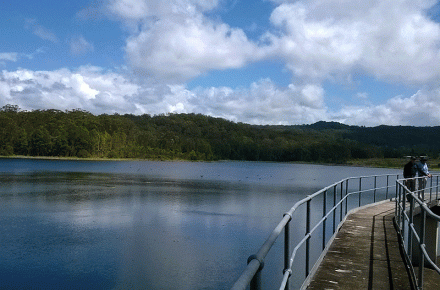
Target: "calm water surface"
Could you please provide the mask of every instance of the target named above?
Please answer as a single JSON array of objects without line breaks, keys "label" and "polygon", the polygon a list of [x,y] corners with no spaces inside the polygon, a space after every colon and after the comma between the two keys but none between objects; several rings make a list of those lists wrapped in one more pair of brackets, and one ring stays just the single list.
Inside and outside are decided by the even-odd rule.
[{"label": "calm water surface", "polygon": [[[135,161],[71,161],[15,159],[0,159],[0,289],[229,289],[243,270],[248,256],[255,253],[285,213],[297,201],[323,187],[350,176],[397,173],[401,170],[274,163],[244,162],[215,162],[211,163]],[[276,243],[272,256],[266,259],[264,283],[272,290],[272,282],[279,285],[282,273],[281,242]]]}]

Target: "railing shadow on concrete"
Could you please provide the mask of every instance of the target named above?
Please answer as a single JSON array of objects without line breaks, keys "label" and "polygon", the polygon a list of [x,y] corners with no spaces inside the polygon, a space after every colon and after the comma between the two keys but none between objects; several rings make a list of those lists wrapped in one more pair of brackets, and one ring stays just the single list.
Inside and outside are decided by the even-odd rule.
[{"label": "railing shadow on concrete", "polygon": [[[250,256],[246,267],[231,289],[236,290],[241,289],[245,289],[250,285],[250,290],[261,289],[262,285],[262,271],[264,267],[264,260],[275,242],[284,229],[284,269],[282,278],[279,289],[290,289],[289,280],[293,276],[293,263],[299,249],[305,247],[305,257],[304,266],[305,274],[302,281],[301,289],[304,289],[309,284],[310,280],[331,244],[340,226],[350,212],[349,210],[357,208],[367,204],[391,198],[391,193],[390,189],[396,187],[395,183],[399,178],[398,174],[364,176],[347,178],[328,186],[297,202],[289,211],[284,214],[282,219],[272,232],[256,254]],[[311,245],[310,240],[313,235],[322,235],[321,252],[312,269],[311,267],[310,250]],[[305,236],[291,249],[291,239],[290,226],[293,222],[293,226],[301,227],[305,222]],[[318,201],[322,206],[322,216],[313,226],[311,223],[311,205],[313,201]],[[305,207],[305,216],[298,219],[293,218],[294,213],[301,207]],[[367,200],[366,196],[367,192],[371,194],[370,198]],[[318,233],[318,228],[322,228],[322,232]],[[330,228],[331,236],[327,234]]]},{"label": "railing shadow on concrete", "polygon": [[[417,289],[423,289],[424,285],[424,275],[425,267],[431,268],[440,274],[440,268],[436,265],[436,261],[438,252],[438,222],[440,222],[440,216],[433,211],[439,212],[439,175],[429,178],[423,177],[411,179],[402,179],[396,181],[396,201],[395,222],[406,263],[409,268]],[[430,185],[426,186],[427,180]],[[419,268],[415,272],[415,267]]]}]

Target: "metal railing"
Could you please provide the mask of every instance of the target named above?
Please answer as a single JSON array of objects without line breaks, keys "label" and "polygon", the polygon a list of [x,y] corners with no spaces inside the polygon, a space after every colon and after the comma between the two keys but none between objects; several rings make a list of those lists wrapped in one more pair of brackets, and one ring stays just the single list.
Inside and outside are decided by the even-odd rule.
[{"label": "metal railing", "polygon": [[[426,225],[429,218],[435,223],[435,228],[440,220],[440,216],[435,214],[429,207],[439,206],[439,176],[437,175],[428,179],[425,177],[410,179],[396,180],[396,208],[395,221],[401,244],[404,251],[404,255],[417,289],[423,289],[424,283],[424,279],[425,265],[434,270],[440,275],[440,269],[428,254],[426,243]],[[419,217],[417,222],[414,221],[416,215]],[[418,266],[417,275],[414,267]],[[426,187],[426,181],[431,184]],[[408,182],[413,182],[410,186]],[[435,256],[438,254],[434,252]]]},{"label": "metal railing", "polygon": [[[251,290],[262,288],[262,273],[265,258],[277,239],[284,229],[284,267],[282,279],[279,289],[290,289],[289,281],[293,276],[294,261],[300,248],[305,247],[304,270],[304,275],[301,279],[302,288],[307,286],[312,275],[331,243],[341,223],[347,215],[349,209],[355,208],[381,200],[388,199],[391,194],[389,189],[396,187],[395,183],[399,178],[398,174],[353,177],[344,179],[320,190],[295,203],[293,207],[283,215],[282,219],[272,232],[256,254],[249,256],[247,266],[231,289],[246,289],[249,284]],[[311,237],[322,235],[322,241],[318,242],[320,249],[320,257],[314,262],[314,266],[311,270]],[[290,231],[290,225],[294,221],[293,225],[300,228],[305,224],[305,235],[291,250],[292,239]],[[322,207],[322,216],[313,226],[311,214],[312,202],[316,202],[318,207]],[[294,215],[300,207],[305,207],[305,217]],[[370,197],[365,195],[370,192]]]}]

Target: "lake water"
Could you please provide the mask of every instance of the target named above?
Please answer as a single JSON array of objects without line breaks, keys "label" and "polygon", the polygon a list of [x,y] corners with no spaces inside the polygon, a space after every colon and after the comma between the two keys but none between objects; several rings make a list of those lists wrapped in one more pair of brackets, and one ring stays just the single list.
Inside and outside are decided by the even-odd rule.
[{"label": "lake water", "polygon": [[[0,289],[229,289],[245,268],[247,257],[255,253],[291,206],[305,196],[346,177],[393,173],[400,174],[401,170],[280,163],[247,162],[173,162],[135,161],[74,161],[19,159],[0,159]],[[278,287],[282,274],[281,240],[274,247],[272,256],[267,258],[264,273],[264,284],[270,289]]]}]

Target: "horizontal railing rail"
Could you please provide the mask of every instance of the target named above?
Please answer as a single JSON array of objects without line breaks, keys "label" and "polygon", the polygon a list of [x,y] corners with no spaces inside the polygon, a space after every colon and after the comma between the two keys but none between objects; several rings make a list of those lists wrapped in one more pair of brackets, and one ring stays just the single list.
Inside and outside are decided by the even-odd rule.
[{"label": "horizontal railing rail", "polygon": [[[335,234],[340,224],[347,216],[349,205],[349,197],[357,195],[357,203],[351,207],[356,208],[366,204],[375,202],[379,200],[389,199],[389,189],[396,187],[395,180],[399,179],[399,174],[389,174],[385,175],[380,175],[353,177],[347,178],[326,187],[306,197],[295,203],[291,209],[284,214],[282,219],[272,232],[256,254],[252,255],[248,258],[248,264],[231,289],[246,289],[249,284],[251,290],[262,288],[262,271],[264,267],[264,260],[277,239],[284,230],[284,270],[279,289],[289,289],[289,281],[293,275],[293,264],[298,251],[301,247],[305,247],[305,253],[304,266],[305,274],[302,280],[302,287],[306,287],[313,272],[333,239],[326,233],[331,230],[332,238]],[[321,253],[312,270],[310,267],[311,260],[310,255],[311,246],[310,241],[313,236],[318,233],[319,227],[322,227],[322,233]],[[305,233],[303,238],[296,244],[291,252],[291,242],[290,225],[295,219],[295,225],[299,228],[305,224]],[[311,205],[314,200],[319,200],[322,205],[322,216],[312,227],[311,220]],[[294,213],[303,205],[305,208],[305,218],[294,219]],[[367,193],[373,193],[371,199],[366,203],[362,201],[362,197]],[[339,212],[339,217],[337,222],[337,215]],[[332,198],[327,197],[330,194]],[[382,193],[378,196],[378,192]],[[327,223],[330,219],[331,223]]]},{"label": "horizontal railing rail", "polygon": [[[416,289],[423,289],[424,285],[424,279],[425,265],[436,271],[440,276],[440,269],[432,259],[427,251],[426,240],[426,228],[427,220],[430,219],[435,222],[435,228],[437,228],[440,217],[431,210],[430,206],[439,206],[439,175],[429,177],[430,185],[426,186],[427,177],[396,180],[396,209],[395,220],[402,247],[404,251],[405,259],[415,282]],[[416,215],[421,217],[418,224],[413,223]],[[412,183],[411,189],[408,188],[409,182]],[[415,271],[415,266],[418,266],[418,272]],[[435,232],[434,234],[436,240],[438,238]],[[434,258],[438,255],[435,251]],[[415,261],[418,265],[413,265]]]}]

